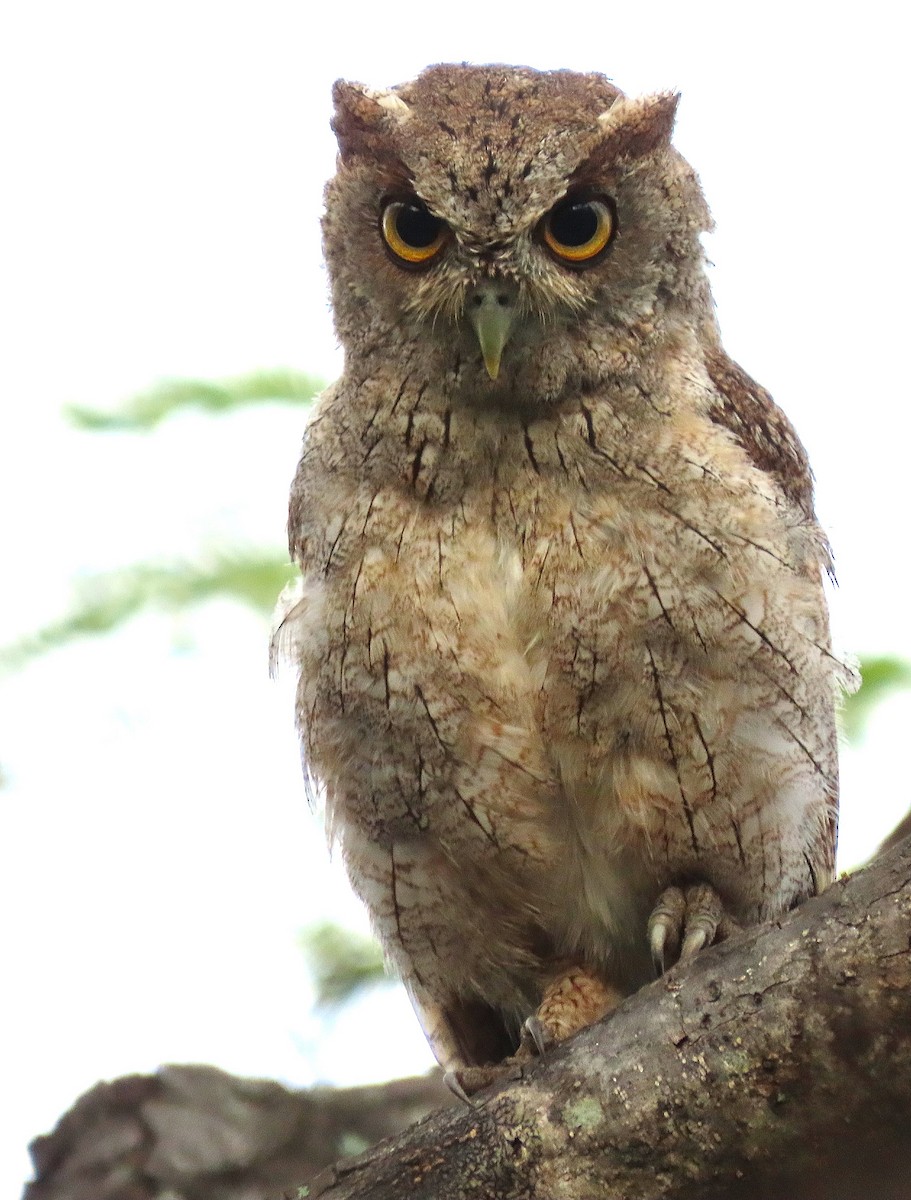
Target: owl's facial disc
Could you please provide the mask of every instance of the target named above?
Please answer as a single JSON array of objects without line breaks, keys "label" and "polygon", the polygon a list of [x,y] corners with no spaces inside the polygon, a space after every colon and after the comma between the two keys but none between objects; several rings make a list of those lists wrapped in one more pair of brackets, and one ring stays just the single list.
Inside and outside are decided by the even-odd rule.
[{"label": "owl's facial disc", "polygon": [[497,380],[501,357],[514,323],[517,311],[518,289],[514,283],[503,280],[489,280],[472,286],[466,297],[466,314],[478,338],[486,369],[491,379]]}]

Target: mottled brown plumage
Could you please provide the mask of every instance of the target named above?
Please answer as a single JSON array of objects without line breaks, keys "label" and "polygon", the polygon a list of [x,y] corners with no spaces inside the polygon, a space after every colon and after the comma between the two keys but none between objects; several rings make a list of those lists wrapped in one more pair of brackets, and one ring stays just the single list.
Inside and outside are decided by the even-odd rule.
[{"label": "mottled brown plumage", "polygon": [[813,513],[811,477],[802,445],[767,393],[726,357],[718,339],[699,236],[711,222],[694,173],[669,144],[676,96],[625,97],[603,77],[502,67],[436,67],[389,93],[340,82],[335,90],[339,170],[327,188],[324,234],[337,328],[346,353],[344,376],[323,395],[309,425],[290,503],[290,545],[303,577],[279,624],[300,673],[297,713],[309,772],[325,788],[330,828],[390,959],[404,979],[438,1059],[453,1070],[496,1060],[515,1049],[527,1018],[535,1041],[563,1036],[651,977],[649,945],[660,960],[694,951],[732,925],[770,919],[827,885],[833,875],[837,772],[833,699],[844,670],[831,655],[821,578],[829,553]]}]

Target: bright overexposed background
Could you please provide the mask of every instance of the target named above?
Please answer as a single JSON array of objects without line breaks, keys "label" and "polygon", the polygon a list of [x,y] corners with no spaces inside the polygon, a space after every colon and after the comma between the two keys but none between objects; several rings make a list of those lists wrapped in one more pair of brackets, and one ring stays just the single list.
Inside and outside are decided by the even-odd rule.
[{"label": "bright overexposed background", "polygon": [[[699,170],[719,227],[708,243],[726,348],[773,393],[795,422],[816,468],[819,511],[835,545],[841,589],[832,598],[836,643],[854,652],[911,655],[905,558],[909,400],[905,378],[908,263],[904,48],[894,4],[871,0],[846,21],[824,3],[606,5],[585,0],[558,10],[464,0],[457,7],[214,0],[8,5],[0,25],[0,646],[63,615],[79,576],[146,559],[192,560],[200,545],[280,545],[303,420],[300,409],[261,406],[224,419],[181,415],[148,435],[77,433],[60,414],[68,402],[109,408],[165,377],[219,378],[285,364],[330,378],[340,369],[319,256],[321,188],[333,165],[329,90],[337,76],[388,86],[438,60],[501,61],[605,71],[625,90],[681,89],[676,143]],[[287,684],[267,681],[265,622],[223,600],[176,617],[147,613],[110,637],[79,641],[0,681],[0,1049],[1,1190],[13,1196],[28,1172],[25,1145],[97,1079],[186,1060],[294,1082],[364,1080],[423,1069],[431,1059],[400,991],[377,992],[332,1020],[316,1016],[296,933],[325,916],[366,927],[304,801]],[[841,866],[862,860],[908,807],[903,758],[911,705],[905,694],[881,706],[862,745],[844,752]]]}]

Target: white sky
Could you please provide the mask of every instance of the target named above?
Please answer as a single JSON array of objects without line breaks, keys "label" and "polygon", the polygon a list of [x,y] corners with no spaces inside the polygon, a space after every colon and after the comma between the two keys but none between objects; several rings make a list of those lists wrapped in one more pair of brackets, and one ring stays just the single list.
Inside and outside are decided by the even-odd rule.
[{"label": "white sky", "polygon": [[[606,71],[628,92],[677,86],[683,93],[676,142],[699,170],[719,227],[710,244],[716,296],[728,351],[772,391],[799,428],[817,472],[819,510],[835,544],[841,588],[833,600],[837,642],[857,653],[911,653],[904,554],[909,420],[905,377],[908,263],[904,46],[895,5],[873,0],[848,18],[829,3],[574,5],[557,12],[468,0],[438,9],[350,1],[343,8],[268,0],[102,3],[11,5],[0,20],[0,437],[3,586],[0,596],[0,644],[65,611],[74,577],[155,556],[192,557],[200,543],[280,544],[302,417],[285,409],[258,410],[224,422],[184,416],[148,438],[76,434],[59,415],[64,403],[112,406],[163,377],[218,377],[286,364],[330,377],[340,365],[325,300],[318,227],[322,182],[333,168],[329,89],[337,76],[390,85],[439,60],[505,61]],[[329,1028],[310,1014],[310,988],[294,941],[297,929],[329,913],[363,923],[303,803],[288,690],[265,679],[265,626],[244,610],[222,602],[177,619],[148,614],[112,638],[82,642],[0,683],[0,757],[8,784],[0,794],[0,904],[5,982],[0,1010],[3,1068],[0,1177],[14,1192],[27,1169],[23,1146],[98,1078],[190,1059],[302,1083],[321,1077],[349,1081],[422,1068],[430,1057],[397,992],[355,1007]],[[908,806],[902,758],[911,702],[904,696],[881,708],[863,748],[844,754],[843,866],[862,858]]]}]

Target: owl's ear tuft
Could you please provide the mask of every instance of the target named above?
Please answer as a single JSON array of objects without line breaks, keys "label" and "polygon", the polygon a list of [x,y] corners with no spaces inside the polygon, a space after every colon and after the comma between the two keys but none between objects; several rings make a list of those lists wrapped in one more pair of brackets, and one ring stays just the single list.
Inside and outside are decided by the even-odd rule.
[{"label": "owl's ear tuft", "polygon": [[383,142],[411,117],[411,109],[394,91],[376,91],[356,83],[339,80],[332,86],[335,111],[331,124],[338,141],[340,153],[343,160],[375,149],[378,142]]},{"label": "owl's ear tuft", "polygon": [[669,145],[679,98],[679,93],[663,92],[634,98],[620,97],[597,118],[602,131],[602,139],[594,155],[601,161],[631,161],[642,157],[663,146]]}]

